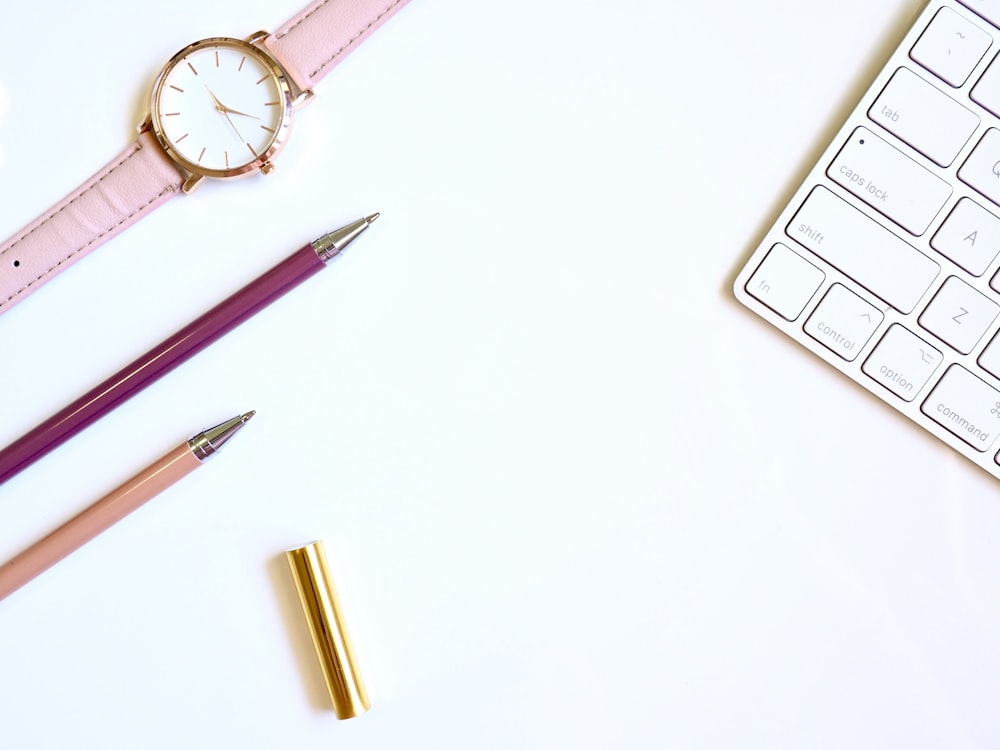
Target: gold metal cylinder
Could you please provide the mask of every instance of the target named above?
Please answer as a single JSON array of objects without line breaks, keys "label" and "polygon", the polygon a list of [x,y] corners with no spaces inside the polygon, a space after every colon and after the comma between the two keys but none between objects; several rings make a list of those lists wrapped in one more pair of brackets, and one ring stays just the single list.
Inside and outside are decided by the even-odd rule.
[{"label": "gold metal cylinder", "polygon": [[338,718],[347,719],[360,715],[371,707],[355,658],[353,649],[321,541],[317,541],[303,547],[286,551],[288,560],[332,701]]}]

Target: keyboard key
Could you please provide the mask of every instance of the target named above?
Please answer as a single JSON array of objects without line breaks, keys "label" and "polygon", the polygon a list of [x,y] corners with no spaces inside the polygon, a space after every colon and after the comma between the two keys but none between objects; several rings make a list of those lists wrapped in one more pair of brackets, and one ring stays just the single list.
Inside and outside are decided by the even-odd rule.
[{"label": "keyboard key", "polygon": [[828,169],[827,176],[914,235],[922,235],[953,192],[950,185],[897,149],[865,128],[857,128]]},{"label": "keyboard key", "polygon": [[989,128],[958,171],[958,177],[995,204],[1000,205],[1000,131],[995,128]]},{"label": "keyboard key", "polygon": [[912,401],[926,384],[943,360],[941,353],[901,325],[893,324],[862,366],[863,372],[899,397],[908,402]]},{"label": "keyboard key", "polygon": [[956,88],[962,86],[992,44],[991,36],[949,8],[941,8],[910,52],[910,57],[947,83]]},{"label": "keyboard key", "polygon": [[1000,26],[1000,0],[958,0],[961,4],[975,12],[995,26]]},{"label": "keyboard key", "polygon": [[796,319],[822,283],[825,278],[825,273],[782,244],[776,243],[767,256],[748,281],[745,287],[746,291],[786,319],[792,321]]},{"label": "keyboard key", "polygon": [[988,345],[978,359],[978,363],[982,368],[996,377],[1000,378],[1000,333],[998,333]]},{"label": "keyboard key", "polygon": [[1000,114],[1000,92],[998,88],[1000,84],[1000,58],[995,58],[972,90],[970,95],[972,99],[990,111],[994,114]]},{"label": "keyboard key", "polygon": [[862,285],[873,294],[903,313],[911,312],[939,273],[940,266],[826,188],[815,187],[786,228],[786,234]]},{"label": "keyboard key", "polygon": [[906,68],[899,68],[868,111],[869,119],[892,133],[939,165],[945,167],[952,163],[980,123],[980,117],[959,104],[953,99]]},{"label": "keyboard key", "polygon": [[1000,251],[1000,219],[970,199],[962,198],[931,240],[931,246],[936,250],[975,276],[982,276]]},{"label": "keyboard key", "polygon": [[943,427],[980,452],[987,452],[995,441],[1000,429],[1000,392],[959,365],[952,365],[945,373],[921,407],[921,411]]},{"label": "keyboard key", "polygon": [[853,361],[858,355],[881,323],[884,317],[882,312],[840,284],[834,284],[810,316],[805,325],[805,332],[847,361]]},{"label": "keyboard key", "polygon": [[920,325],[963,354],[970,353],[996,318],[1000,308],[997,304],[957,277],[952,276],[948,278],[919,318]]}]

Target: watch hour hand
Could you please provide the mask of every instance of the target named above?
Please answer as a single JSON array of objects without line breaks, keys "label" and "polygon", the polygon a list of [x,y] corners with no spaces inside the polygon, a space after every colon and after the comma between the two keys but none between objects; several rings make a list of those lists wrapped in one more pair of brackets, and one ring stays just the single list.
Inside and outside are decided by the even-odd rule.
[{"label": "watch hour hand", "polygon": [[207,85],[205,87],[215,103],[217,111],[225,114],[226,108]]},{"label": "watch hour hand", "polygon": [[210,88],[206,84],[206,89],[209,93],[216,104],[217,111],[221,113],[232,128],[238,139],[242,141],[245,140],[229,116],[228,110],[215,95]]}]

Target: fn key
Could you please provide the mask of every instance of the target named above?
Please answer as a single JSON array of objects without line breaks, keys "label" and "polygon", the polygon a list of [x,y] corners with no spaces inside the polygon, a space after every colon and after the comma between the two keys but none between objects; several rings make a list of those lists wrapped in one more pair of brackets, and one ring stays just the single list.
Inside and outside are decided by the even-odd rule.
[{"label": "fn key", "polygon": [[782,244],[777,243],[772,248],[764,260],[747,282],[745,288],[748,293],[787,320],[794,322],[824,280],[825,273]]}]

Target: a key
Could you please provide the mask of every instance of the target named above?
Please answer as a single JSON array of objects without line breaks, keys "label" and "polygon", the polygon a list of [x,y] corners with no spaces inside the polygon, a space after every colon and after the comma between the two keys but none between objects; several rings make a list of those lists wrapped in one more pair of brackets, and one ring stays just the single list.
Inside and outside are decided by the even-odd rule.
[{"label": "a key", "polygon": [[918,322],[924,328],[963,354],[970,353],[996,318],[1000,308],[997,304],[955,276],[948,278],[921,315]]},{"label": "a key", "polygon": [[789,321],[796,319],[824,280],[825,273],[782,244],[778,243],[769,252],[767,256],[748,281],[745,287],[746,291]]},{"label": "a key", "polygon": [[945,373],[921,407],[922,412],[979,452],[985,452],[990,449],[1000,431],[1000,392],[959,365],[952,365]]},{"label": "a key", "polygon": [[1000,26],[1000,0],[958,0],[961,4],[975,12],[995,26]]},{"label": "a key", "polygon": [[868,111],[869,119],[892,133],[939,165],[945,167],[952,163],[980,123],[978,116],[906,68],[899,68]]},{"label": "a key", "polygon": [[931,246],[966,270],[976,276],[982,276],[1000,251],[1000,219],[970,199],[962,198],[931,240]]},{"label": "a key", "polygon": [[989,128],[958,171],[958,177],[994,203],[1000,205],[1000,131],[995,128]]},{"label": "a key", "polygon": [[955,88],[963,85],[975,67],[979,64],[992,42],[990,35],[949,8],[941,8],[909,53],[911,58]]},{"label": "a key", "polygon": [[1000,64],[995,58],[972,90],[970,95],[972,99],[995,114],[1000,115],[1000,82]]},{"label": "a key", "polygon": [[942,353],[901,325],[893,324],[861,367],[864,373],[907,402],[913,401],[931,377],[943,359]]},{"label": "a key", "polygon": [[884,317],[882,312],[840,284],[834,284],[810,316],[804,327],[805,332],[847,361],[853,361],[858,355],[881,323]]},{"label": "a key", "polygon": [[978,363],[982,368],[996,377],[1000,378],[1000,333],[998,333],[988,345],[978,359]]},{"label": "a key", "polygon": [[827,176],[914,235],[922,235],[953,192],[951,186],[908,156],[865,128],[857,128],[828,169]]},{"label": "a key", "polygon": [[786,234],[845,273],[878,297],[905,314],[911,312],[939,273],[939,265],[824,187],[815,187],[786,228]]}]

